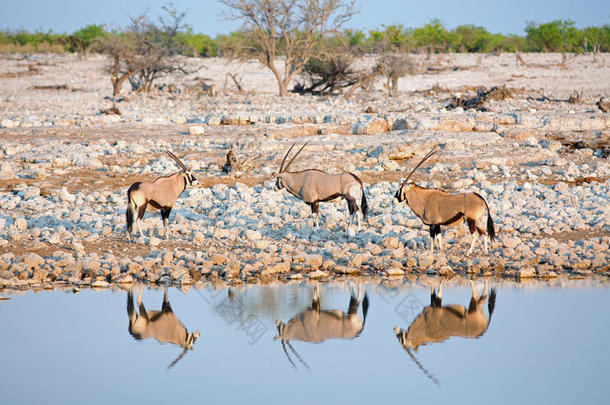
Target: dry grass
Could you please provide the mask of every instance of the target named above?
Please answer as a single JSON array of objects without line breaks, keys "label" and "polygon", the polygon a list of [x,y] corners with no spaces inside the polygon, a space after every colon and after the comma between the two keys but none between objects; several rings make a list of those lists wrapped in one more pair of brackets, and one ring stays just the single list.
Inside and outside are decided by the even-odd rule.
[{"label": "dry grass", "polygon": [[0,54],[15,54],[17,53],[22,54],[45,53],[53,53],[62,54],[67,52],[63,45],[56,44],[52,45],[45,43],[41,43],[36,46],[30,45],[3,44],[0,44]]}]

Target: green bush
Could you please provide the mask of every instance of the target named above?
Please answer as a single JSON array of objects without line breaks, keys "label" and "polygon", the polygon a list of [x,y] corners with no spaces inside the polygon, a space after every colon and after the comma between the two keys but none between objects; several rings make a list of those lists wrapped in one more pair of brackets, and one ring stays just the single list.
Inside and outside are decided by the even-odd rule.
[{"label": "green bush", "polygon": [[217,42],[207,35],[199,33],[195,34],[191,26],[186,26],[186,32],[178,33],[178,41],[183,44],[184,53],[191,56],[195,56],[212,57],[217,56]]},{"label": "green bush", "polygon": [[456,52],[487,52],[490,50],[490,46],[492,35],[483,27],[471,25],[460,25],[451,32],[451,49]]},{"label": "green bush", "polygon": [[525,29],[529,50],[537,52],[576,52],[580,50],[580,45],[582,41],[582,33],[574,27],[574,22],[570,20],[555,20],[549,23],[537,24],[530,21]]},{"label": "green bush", "polygon": [[433,19],[430,23],[426,24],[421,28],[417,28],[413,30],[413,37],[414,45],[419,48],[428,50],[429,53],[439,52],[443,52],[447,51],[450,43],[451,35],[445,28],[439,19]]},{"label": "green bush", "polygon": [[97,49],[91,49],[100,43],[99,41],[107,37],[108,34],[102,25],[91,24],[91,25],[86,26],[75,32],[67,38],[67,49],[71,52],[86,52],[90,50],[99,50],[99,45]]}]

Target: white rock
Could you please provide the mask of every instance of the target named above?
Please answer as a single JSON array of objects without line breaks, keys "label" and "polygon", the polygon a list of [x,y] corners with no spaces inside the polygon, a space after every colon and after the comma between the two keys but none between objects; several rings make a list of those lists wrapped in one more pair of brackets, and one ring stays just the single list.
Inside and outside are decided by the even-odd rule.
[{"label": "white rock", "polygon": [[270,246],[270,242],[265,240],[257,240],[255,241],[254,242],[254,247],[257,249],[261,250],[265,250]]},{"label": "white rock", "polygon": [[40,195],[40,190],[38,187],[32,186],[30,186],[25,190],[23,198],[28,199],[36,197]]},{"label": "white rock", "polygon": [[20,217],[16,219],[15,224],[15,225],[19,231],[23,232],[23,231],[27,230],[28,226],[28,224],[25,218],[21,217]]},{"label": "white rock", "polygon": [[508,238],[504,238],[502,241],[503,245],[507,248],[514,248],[522,243],[519,237],[510,237]]},{"label": "white rock", "polygon": [[61,200],[67,202],[72,203],[76,200],[76,196],[68,192],[68,191],[66,187],[62,187],[60,191],[59,196]]},{"label": "white rock", "polygon": [[189,135],[203,135],[205,132],[204,127],[202,126],[189,126],[188,131]]},{"label": "white rock", "polygon": [[0,125],[1,128],[15,128],[19,127],[20,121],[16,120],[13,120],[5,118],[1,120]]},{"label": "white rock", "polygon": [[401,269],[397,267],[390,267],[385,272],[388,277],[400,277],[404,276],[404,271]]},{"label": "white rock", "polygon": [[244,234],[245,238],[251,241],[261,240],[262,236],[261,232],[252,230],[245,230]]},{"label": "white rock", "polygon": [[1,162],[0,165],[0,177],[8,178],[9,177],[13,177],[14,173],[14,171],[12,165],[8,162]]}]

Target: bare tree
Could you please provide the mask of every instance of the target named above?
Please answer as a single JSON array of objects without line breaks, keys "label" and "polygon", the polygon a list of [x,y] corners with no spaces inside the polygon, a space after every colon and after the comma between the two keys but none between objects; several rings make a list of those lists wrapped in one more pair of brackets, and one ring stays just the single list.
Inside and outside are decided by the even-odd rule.
[{"label": "bare tree", "polygon": [[184,13],[178,14],[174,8],[163,8],[169,15],[168,19],[160,18],[160,26],[150,21],[145,13],[131,19],[132,24],[128,32],[133,38],[139,69],[129,79],[133,90],[140,92],[150,92],[155,80],[167,74],[174,72],[186,73],[183,64],[179,63],[175,56],[183,49],[177,40],[178,31],[183,27],[182,21],[185,15]]},{"label": "bare tree", "polygon": [[111,35],[104,39],[101,45],[104,53],[108,55],[109,59],[109,63],[106,69],[111,76],[111,81],[113,89],[113,99],[114,101],[120,92],[125,81],[129,79],[139,68],[139,64],[137,62],[135,53],[129,43],[125,38],[115,34]]},{"label": "bare tree", "polygon": [[[338,32],[342,25],[346,22],[357,12],[352,0],[219,0],[231,10],[224,16],[228,19],[243,21],[242,30],[245,36],[244,40],[238,45],[234,55],[241,58],[255,58],[272,71],[278,83],[280,96],[287,96],[288,86],[292,79],[303,70],[305,65],[314,54],[317,46],[329,35]],[[275,63],[277,58],[283,59],[284,64],[283,69]]]},{"label": "bare tree", "polygon": [[119,94],[125,81],[129,81],[134,91],[143,92],[149,92],[152,88],[154,81],[165,74],[176,71],[185,73],[184,66],[179,63],[175,56],[180,52],[180,45],[177,39],[177,34],[183,26],[182,21],[185,13],[179,14],[172,8],[163,8],[169,15],[169,19],[160,19],[160,26],[150,21],[145,13],[131,19],[131,24],[125,31],[111,34],[101,41],[102,51],[109,56],[110,62],[106,70],[111,74],[111,80],[113,87],[113,99]]}]

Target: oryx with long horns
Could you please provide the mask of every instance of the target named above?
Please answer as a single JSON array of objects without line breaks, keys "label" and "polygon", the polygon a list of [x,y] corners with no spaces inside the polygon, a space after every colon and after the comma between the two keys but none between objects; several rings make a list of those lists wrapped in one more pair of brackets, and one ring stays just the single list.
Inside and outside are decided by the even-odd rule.
[{"label": "oryx with long horns", "polygon": [[142,230],[140,223],[147,209],[154,211],[160,211],[163,222],[164,231],[163,236],[167,236],[168,219],[173,206],[177,199],[188,186],[197,186],[200,184],[187,167],[173,153],[168,150],[164,150],[167,155],[175,161],[182,170],[176,173],[166,176],[160,177],[151,182],[136,182],[128,189],[127,194],[128,204],[126,212],[127,234],[129,239],[132,231],[134,219],[134,212],[137,212],[136,224],[139,230],[140,236],[144,236]]},{"label": "oryx with long horns", "polygon": [[435,240],[440,250],[443,248],[441,232],[441,226],[457,226],[465,221],[468,225],[472,238],[471,245],[466,256],[471,254],[477,240],[478,234],[482,236],[486,252],[488,248],[485,230],[478,223],[486,212],[487,214],[486,231],[491,242],[495,239],[495,231],[494,226],[487,203],[483,197],[477,193],[451,193],[441,190],[421,187],[409,181],[414,172],[428,159],[438,151],[435,146],[428,152],[412,170],[400,186],[394,197],[400,202],[405,201],[416,215],[421,219],[424,224],[430,226],[431,248],[433,252]]},{"label": "oryx with long horns", "polygon": [[[357,291],[350,285],[350,298],[347,313],[339,309],[331,310],[321,310],[319,287],[316,284],[314,288],[311,307],[298,314],[286,323],[276,320],[278,335],[273,338],[280,340],[285,354],[292,365],[297,368],[286,349],[287,344],[299,361],[309,368],[292,346],[290,342],[295,340],[313,343],[321,343],[329,339],[343,339],[350,340],[358,337],[364,329],[369,305],[368,296],[365,291],[363,299],[361,285],[358,286]],[[362,318],[359,314],[360,305],[362,309]]]},{"label": "oryx with long horns", "polygon": [[[416,358],[412,351],[417,352],[420,346],[442,342],[452,337],[480,338],[488,329],[495,306],[496,296],[496,291],[493,287],[488,296],[488,282],[486,281],[480,298],[474,283],[471,281],[472,294],[468,308],[461,305],[442,305],[442,281],[437,292],[435,288],[431,288],[430,303],[414,320],[406,331],[398,327],[394,327],[394,332],[398,340],[411,358],[424,373],[429,378],[438,385],[441,384]],[[488,316],[485,315],[484,308],[485,303],[488,298]]]},{"label": "oryx with long horns", "polygon": [[[287,171],[294,160],[308,143],[303,145],[289,161],[284,165],[295,144],[291,146],[282,160],[276,182],[276,190],[286,189],[289,193],[308,204],[314,217],[314,227],[319,227],[319,203],[332,200],[336,198],[341,197],[347,201],[349,213],[349,220],[347,231],[349,235],[353,235],[352,226],[354,219],[357,224],[357,230],[360,231],[360,219],[357,214],[361,209],[363,218],[367,218],[368,206],[362,181],[353,173],[330,174],[317,169],[311,169],[295,172]],[[360,198],[360,207],[357,205]]]},{"label": "oryx with long horns", "polygon": [[152,338],[156,339],[159,343],[169,343],[177,345],[184,349],[182,353],[168,366],[168,369],[174,366],[189,350],[193,350],[195,343],[200,336],[200,331],[189,332],[186,328],[179,320],[174,313],[170,305],[167,288],[164,289],[164,295],[161,310],[146,310],[142,300],[142,288],[140,288],[137,300],[139,314],[135,310],[132,291],[128,290],[127,301],[127,310],[129,321],[129,334],[137,340],[142,340]]}]

